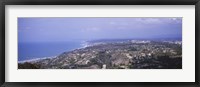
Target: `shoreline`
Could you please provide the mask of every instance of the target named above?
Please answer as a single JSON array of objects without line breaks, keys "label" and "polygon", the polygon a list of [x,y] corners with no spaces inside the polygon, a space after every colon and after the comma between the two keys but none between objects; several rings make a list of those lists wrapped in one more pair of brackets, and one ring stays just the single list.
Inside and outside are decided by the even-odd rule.
[{"label": "shoreline", "polygon": [[56,56],[50,56],[52,57],[47,57],[37,58],[31,59],[20,61],[17,62],[19,63],[32,62],[39,61],[45,59],[52,59],[58,57]]},{"label": "shoreline", "polygon": [[[19,63],[32,62],[39,61],[45,59],[50,59],[58,57],[56,56],[49,56],[51,57],[46,57],[36,58],[30,59],[19,61],[17,62]],[[80,44],[81,47],[69,50],[68,52],[73,51],[78,49],[82,49],[88,47],[88,42],[86,41],[82,41],[84,42]]]}]

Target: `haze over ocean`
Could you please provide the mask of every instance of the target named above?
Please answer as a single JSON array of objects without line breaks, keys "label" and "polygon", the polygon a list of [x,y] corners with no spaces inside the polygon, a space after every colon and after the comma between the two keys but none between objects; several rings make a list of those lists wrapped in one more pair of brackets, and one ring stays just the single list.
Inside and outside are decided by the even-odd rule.
[{"label": "haze over ocean", "polygon": [[162,38],[182,38],[182,18],[170,18],[166,17],[162,18],[82,18],[78,17],[74,18],[39,18],[36,17],[32,18],[18,18],[18,61],[26,60],[34,58],[39,58],[43,57],[56,56],[66,51],[69,51],[78,48],[82,47],[83,41],[93,40],[106,39],[123,39],[136,38],[134,39],[141,38],[145,39]]}]

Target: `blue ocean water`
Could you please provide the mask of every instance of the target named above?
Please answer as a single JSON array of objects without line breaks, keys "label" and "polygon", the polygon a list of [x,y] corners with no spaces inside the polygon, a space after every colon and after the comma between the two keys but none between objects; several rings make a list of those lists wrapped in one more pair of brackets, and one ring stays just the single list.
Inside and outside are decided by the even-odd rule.
[{"label": "blue ocean water", "polygon": [[47,42],[43,43],[45,42],[39,43],[32,43],[28,42],[30,43],[18,43],[18,61],[31,60],[29,59],[41,58],[46,57],[57,56],[62,53],[64,52],[73,50],[79,48],[83,46],[82,43],[83,42],[58,42],[60,43],[56,42],[57,43],[53,42]]}]

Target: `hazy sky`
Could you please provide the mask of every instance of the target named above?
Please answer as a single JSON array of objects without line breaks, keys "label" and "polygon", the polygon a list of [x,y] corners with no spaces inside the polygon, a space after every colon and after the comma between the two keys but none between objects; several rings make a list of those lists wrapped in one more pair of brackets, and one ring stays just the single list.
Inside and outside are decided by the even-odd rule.
[{"label": "hazy sky", "polygon": [[104,39],[113,39],[134,38],[181,38],[182,36],[182,18],[18,18],[18,38],[19,42],[62,42],[76,40],[85,40]]}]

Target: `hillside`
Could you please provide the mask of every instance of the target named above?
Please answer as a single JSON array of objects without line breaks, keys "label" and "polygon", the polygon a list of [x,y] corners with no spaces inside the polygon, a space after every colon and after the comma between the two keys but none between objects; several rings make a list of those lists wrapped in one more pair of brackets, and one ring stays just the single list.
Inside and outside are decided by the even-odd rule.
[{"label": "hillside", "polygon": [[28,68],[29,69],[35,68],[36,69],[103,69],[101,68],[108,69],[182,69],[182,44],[176,42],[156,41],[128,41],[126,42],[120,42],[106,43],[94,44],[88,47],[83,48],[74,50],[69,52],[65,52],[61,54],[54,58],[49,59],[45,59],[34,61],[23,63],[19,63],[18,69]]}]

